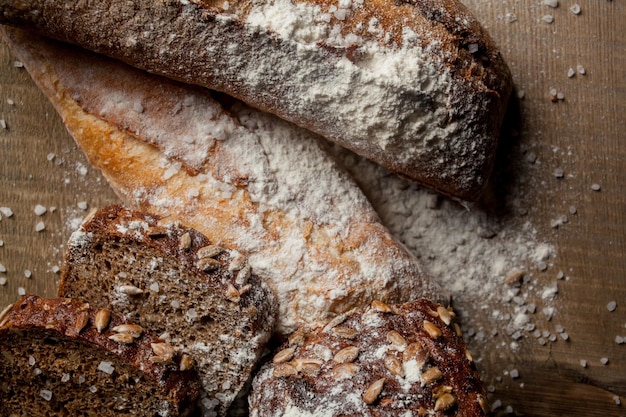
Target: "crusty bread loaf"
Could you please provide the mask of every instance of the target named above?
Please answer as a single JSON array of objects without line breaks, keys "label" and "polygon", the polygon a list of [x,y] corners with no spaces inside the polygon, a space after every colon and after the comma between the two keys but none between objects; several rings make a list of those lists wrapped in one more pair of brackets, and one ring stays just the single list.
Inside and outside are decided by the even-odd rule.
[{"label": "crusty bread loaf", "polygon": [[[105,309],[99,309],[87,303],[70,299],[48,299],[28,294],[15,303],[0,319],[0,413],[4,416],[124,416],[169,417],[190,415],[194,410],[199,387],[196,373],[188,358],[172,350],[171,346],[150,332]],[[165,358],[163,351],[171,352]]]},{"label": "crusty bread loaf", "polygon": [[330,139],[394,171],[450,195],[467,200],[475,199],[483,187],[492,167],[500,125],[511,88],[509,72],[493,42],[466,8],[458,0],[340,0],[336,3],[319,0],[192,1],[182,0],[103,0],[95,2],[78,2],[71,0],[0,0],[0,22],[18,25],[103,53],[152,72],[222,91],[264,111],[268,111]]},{"label": "crusty bread loaf", "polygon": [[315,331],[296,331],[263,367],[255,377],[250,398],[251,417],[308,416],[324,417],[347,416],[453,416],[474,417],[487,415],[488,409],[484,389],[451,310],[424,299],[394,306],[374,301],[367,310],[354,312]]},{"label": "crusty bread loaf", "polygon": [[59,288],[59,297],[78,297],[95,305],[105,306],[138,324],[155,332],[179,351],[187,354],[195,360],[202,386],[201,405],[205,415],[224,415],[235,397],[249,378],[273,332],[277,308],[275,299],[266,284],[250,271],[244,256],[208,239],[195,230],[143,213],[131,211],[118,206],[110,206],[94,213],[70,238]]},{"label": "crusty bread loaf", "polygon": [[317,137],[277,118],[236,103],[225,110],[205,92],[148,75],[114,61],[42,40],[24,32],[6,30],[7,39],[12,49],[59,112],[69,130],[94,166],[101,170],[127,207],[177,219],[208,237],[246,255],[252,268],[275,292],[280,306],[277,331],[285,335],[301,325],[322,326],[336,315],[379,299],[388,302],[408,301],[422,296],[439,300],[443,294],[423,271],[417,259],[389,233],[352,179],[318,146]]}]

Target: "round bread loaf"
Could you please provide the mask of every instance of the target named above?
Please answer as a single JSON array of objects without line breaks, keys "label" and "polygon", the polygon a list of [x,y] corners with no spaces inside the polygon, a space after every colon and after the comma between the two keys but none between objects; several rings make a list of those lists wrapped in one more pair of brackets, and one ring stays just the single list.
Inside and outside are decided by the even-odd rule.
[{"label": "round bread loaf", "polygon": [[328,324],[325,328],[313,331],[297,330],[276,352],[270,362],[266,363],[254,379],[250,399],[251,417],[298,416],[444,416],[486,416],[487,408],[485,393],[477,371],[460,333],[460,328],[453,322],[455,314],[449,309],[424,299],[413,302],[399,305],[389,305],[375,301],[366,311],[347,314]]},{"label": "round bread loaf", "polygon": [[0,314],[0,407],[2,416],[92,416],[187,416],[193,412],[199,389],[196,371],[190,358],[177,352],[168,344],[146,330],[105,309],[100,310],[80,301],[62,298],[50,299],[27,295]]}]

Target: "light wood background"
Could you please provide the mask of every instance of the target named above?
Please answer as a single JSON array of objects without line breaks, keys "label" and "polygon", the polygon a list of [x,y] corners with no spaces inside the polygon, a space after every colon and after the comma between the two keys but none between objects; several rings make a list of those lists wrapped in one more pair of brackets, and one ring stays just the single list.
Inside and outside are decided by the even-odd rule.
[{"label": "light wood background", "polygon": [[[616,343],[616,336],[626,338],[626,3],[622,0],[560,0],[558,8],[550,8],[540,0],[466,0],[466,5],[476,14],[497,42],[513,73],[518,99],[514,98],[503,138],[510,143],[511,155],[535,161],[524,166],[534,181],[521,185],[530,208],[528,215],[537,228],[539,237],[552,243],[558,251],[553,271],[562,270],[571,279],[558,290],[559,320],[569,334],[569,341],[541,346],[531,336],[518,340],[520,348],[484,351],[475,339],[471,349],[480,353],[479,366],[490,389],[495,415],[556,416],[626,416],[626,344]],[[104,180],[90,167],[65,130],[54,110],[30,79],[25,69],[15,66],[7,48],[0,43],[0,118],[6,122],[6,129],[0,127],[0,207],[11,207],[14,216],[0,215],[0,262],[7,270],[0,275],[7,282],[0,286],[0,307],[17,299],[20,290],[54,297],[65,241],[85,213],[84,204],[91,208],[118,201]],[[568,223],[556,228],[549,223],[561,214],[568,214]],[[582,65],[586,73],[568,77],[568,69]],[[39,204],[47,208],[47,213],[37,217],[33,209]],[[563,99],[553,103],[551,89],[563,94]],[[579,15],[569,10],[576,2],[582,8]],[[617,301],[615,312],[606,309],[609,301]],[[556,180],[554,169],[563,169],[564,177]],[[46,230],[36,231],[37,223],[43,221]],[[553,23],[545,23],[544,15],[553,15]],[[592,184],[600,184],[600,191],[591,190]],[[571,205],[576,207],[576,215],[569,212]],[[501,165],[511,162],[503,157]]]}]

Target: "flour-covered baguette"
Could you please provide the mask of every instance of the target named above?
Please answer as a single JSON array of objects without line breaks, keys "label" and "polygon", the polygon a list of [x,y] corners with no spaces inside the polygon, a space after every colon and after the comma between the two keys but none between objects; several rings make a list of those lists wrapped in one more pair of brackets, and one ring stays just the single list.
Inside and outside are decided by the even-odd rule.
[{"label": "flour-covered baguette", "polygon": [[127,206],[174,219],[201,232],[212,242],[219,242],[245,255],[254,272],[274,290],[279,303],[278,332],[285,334],[302,325],[316,327],[324,324],[335,316],[378,299],[388,302],[414,299],[421,296],[441,300],[441,292],[424,272],[416,258],[388,232],[367,200],[351,179],[318,145],[319,138],[282,120],[239,104],[233,104],[228,112],[207,93],[149,75],[109,59],[34,37],[25,32],[6,30],[7,39],[15,55],[20,59],[60,114],[69,130],[95,167],[99,168]]},{"label": "flour-covered baguette", "polygon": [[339,0],[335,3],[316,0],[254,0],[250,1],[158,0],[108,0],[79,2],[72,0],[0,0],[0,22],[19,25],[111,56],[151,72],[225,92],[259,109],[270,112],[332,140],[396,172],[450,195],[467,200],[476,198],[489,175],[494,157],[500,124],[511,87],[509,72],[492,40],[466,8],[458,0]]}]

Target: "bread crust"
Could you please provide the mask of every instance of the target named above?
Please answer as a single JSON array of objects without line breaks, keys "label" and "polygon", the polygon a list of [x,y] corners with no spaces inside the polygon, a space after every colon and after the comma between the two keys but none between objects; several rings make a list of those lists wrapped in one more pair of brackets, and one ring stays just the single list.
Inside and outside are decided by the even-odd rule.
[{"label": "bread crust", "polygon": [[[9,340],[13,337],[20,337],[20,332],[30,332],[35,331],[60,340],[73,340],[89,345],[118,358],[122,362],[135,369],[138,374],[143,374],[146,379],[152,380],[153,386],[161,391],[161,395],[167,398],[170,404],[169,415],[186,416],[195,410],[195,401],[199,392],[199,385],[195,369],[180,370],[181,355],[175,354],[170,363],[158,363],[150,360],[155,354],[151,344],[164,343],[156,336],[143,328],[140,336],[133,338],[131,342],[119,342],[111,338],[120,334],[114,330],[118,326],[131,323],[119,315],[111,313],[104,329],[99,330],[97,315],[100,309],[78,300],[66,298],[45,298],[33,295],[26,295],[14,303],[12,307],[0,321],[0,339]],[[51,366],[51,372],[62,372],[75,373],[86,372],[86,368],[80,368],[78,362],[69,366],[77,366],[63,370],[53,369],[57,365],[41,363],[39,367]],[[133,401],[133,393],[129,390],[129,402]],[[144,410],[149,414],[156,410]],[[21,352],[22,356],[27,356],[27,352]],[[16,386],[14,389],[24,388]]]},{"label": "bread crust", "polygon": [[250,268],[243,255],[208,239],[197,231],[154,215],[128,210],[116,204],[99,210],[89,216],[69,240],[58,295],[62,297],[79,297],[91,303],[106,306],[140,325],[153,330],[176,349],[194,359],[202,387],[200,406],[204,415],[226,416],[229,407],[250,377],[273,332],[276,319],[277,303],[270,289]]},{"label": "bread crust", "polygon": [[[413,255],[388,232],[365,197],[352,180],[317,144],[317,137],[272,116],[260,113],[241,104],[235,104],[225,110],[206,93],[147,75],[115,62],[50,43],[26,33],[4,28],[11,48],[58,111],[67,127],[94,167],[100,169],[127,207],[178,220],[208,237],[246,255],[254,271],[265,280],[277,296],[279,307],[277,333],[288,334],[300,325],[322,326],[336,315],[379,299],[388,302],[403,302],[423,296],[435,300],[445,300],[445,294],[430,278]],[[170,125],[209,126],[210,130],[196,140],[207,156],[195,171],[197,149],[190,153],[184,137],[168,135]],[[112,106],[104,109],[89,99],[93,94],[118,98],[102,101]],[[220,132],[231,132],[219,140],[214,137]],[[120,79],[125,89],[117,88]],[[125,116],[122,123],[114,117]]]},{"label": "bread crust", "polygon": [[273,358],[267,361],[255,377],[250,398],[250,417],[273,417],[289,415],[324,417],[341,416],[452,416],[475,417],[488,415],[486,395],[477,370],[455,323],[454,314],[450,309],[423,299],[400,305],[391,305],[375,302],[368,308],[346,316],[343,321],[335,321],[324,328],[311,331],[304,329],[291,335],[285,343],[274,351]]},{"label": "bread crust", "polygon": [[219,2],[215,1],[139,0],[128,2],[117,0],[90,2],[29,0],[17,2],[2,0],[0,4],[0,22],[24,26],[55,38],[74,43],[158,74],[221,91],[312,131],[380,164],[392,171],[462,200],[475,200],[485,185],[493,164],[500,127],[511,89],[510,73],[492,40],[466,8],[456,0],[420,0],[396,2],[389,0],[341,1],[338,6],[326,0],[291,1],[285,0]]}]

